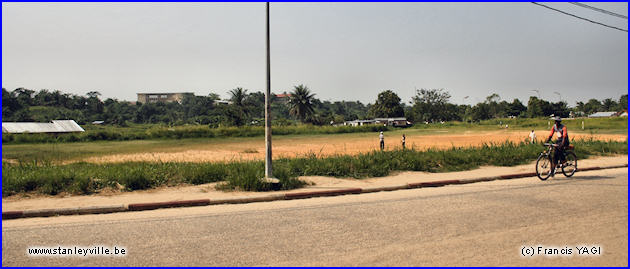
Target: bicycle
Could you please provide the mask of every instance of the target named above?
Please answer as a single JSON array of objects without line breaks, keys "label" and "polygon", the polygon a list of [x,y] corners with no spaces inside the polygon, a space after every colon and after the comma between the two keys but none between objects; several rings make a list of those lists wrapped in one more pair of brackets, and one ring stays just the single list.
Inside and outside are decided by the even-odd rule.
[{"label": "bicycle", "polygon": [[536,164],[536,174],[540,180],[545,180],[549,178],[552,174],[555,174],[555,170],[559,167],[561,168],[563,174],[567,177],[571,177],[577,170],[577,157],[573,151],[573,145],[569,145],[564,151],[565,163],[563,164],[557,164],[552,172],[551,165],[553,159],[553,154],[556,149],[555,149],[558,145],[550,143],[544,143],[548,148],[541,153],[538,158]]}]

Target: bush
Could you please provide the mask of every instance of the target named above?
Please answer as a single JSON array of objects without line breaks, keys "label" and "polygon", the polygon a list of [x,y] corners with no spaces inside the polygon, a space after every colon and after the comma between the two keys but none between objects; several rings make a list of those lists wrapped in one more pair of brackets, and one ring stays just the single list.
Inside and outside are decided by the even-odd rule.
[{"label": "bush", "polygon": [[[119,183],[125,186],[127,190],[137,190],[184,183],[197,184],[224,181],[218,188],[225,189],[236,189],[248,191],[270,191],[272,186],[261,181],[264,175],[264,161],[246,161],[225,163],[158,163],[136,162],[109,164],[76,163],[65,165],[53,165],[49,163],[40,163],[2,164],[2,192],[4,197],[23,192],[35,191],[52,195],[62,192],[81,193],[85,194],[95,192],[106,186],[113,186]],[[473,169],[483,165],[510,166],[522,164],[535,160],[544,147],[539,144],[505,142],[500,144],[486,144],[479,147],[463,148],[452,148],[443,150],[431,149],[424,151],[409,150],[375,151],[352,156],[344,155],[321,157],[311,154],[304,157],[291,159],[280,159],[274,162],[274,176],[280,180],[282,189],[290,189],[302,187],[305,183],[297,179],[298,176],[327,176],[360,178],[385,176],[394,171],[419,171],[436,172],[459,171]],[[578,158],[583,159],[592,155],[627,154],[627,142],[590,140],[573,141]]]},{"label": "bush", "polygon": [[[225,127],[215,128],[197,125],[191,126],[182,126],[172,127],[153,125],[154,126],[141,128],[133,127],[126,128],[107,126],[85,126],[86,131],[82,133],[50,134],[3,134],[3,143],[46,143],[69,142],[112,141],[142,140],[145,139],[171,139],[194,138],[233,137],[251,137],[264,136],[266,130],[261,126]],[[372,132],[385,131],[391,129],[388,127],[374,125],[354,127],[348,126],[334,126],[293,125],[289,126],[276,126],[272,129],[274,135],[324,134],[363,132]]]}]

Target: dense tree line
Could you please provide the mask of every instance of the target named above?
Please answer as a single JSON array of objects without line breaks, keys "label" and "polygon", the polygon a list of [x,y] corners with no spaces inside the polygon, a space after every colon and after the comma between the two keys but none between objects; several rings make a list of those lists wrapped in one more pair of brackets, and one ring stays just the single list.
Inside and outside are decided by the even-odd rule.
[{"label": "dense tree line", "polygon": [[[219,94],[211,93],[206,96],[185,95],[180,102],[168,102],[146,103],[122,101],[109,98],[101,101],[99,92],[95,91],[88,92],[85,96],[63,93],[59,91],[42,90],[38,92],[22,88],[10,92],[3,88],[3,103],[2,121],[27,121],[47,122],[57,119],[72,119],[82,124],[98,121],[123,126],[133,123],[159,123],[171,125],[194,124],[210,125],[212,127],[225,126],[264,125],[264,109],[265,97],[263,92],[249,92],[245,89],[237,88],[229,91],[231,104],[220,103]],[[343,101],[338,102],[320,101],[306,86],[298,85],[290,95],[289,99],[272,96],[271,113],[276,125],[293,125],[299,121],[320,125],[366,117],[367,109],[361,102]]]},{"label": "dense tree line", "polygon": [[519,117],[527,117],[531,118],[542,117],[547,117],[552,115],[564,117],[589,115],[595,112],[604,111],[616,111],[627,110],[627,94],[620,96],[619,103],[609,98],[601,102],[593,98],[587,103],[577,102],[577,107],[569,108],[566,102],[562,101],[554,103],[531,96],[526,106],[518,99],[514,99],[510,102],[501,99],[499,95],[494,93],[486,97],[486,101],[471,105],[458,105],[450,102],[451,95],[443,89],[421,89],[416,91],[416,95],[412,97],[411,106],[404,106],[399,97],[391,91],[385,91],[379,94],[375,104],[370,107],[370,115],[375,117],[382,116],[395,117],[401,115],[400,110],[404,109],[404,114],[409,121],[416,122],[467,121],[474,122],[496,118]]},{"label": "dense tree line", "polygon": [[[552,114],[564,117],[588,115],[600,111],[619,111],[627,109],[627,94],[620,97],[618,101],[610,98],[602,100],[591,99],[585,103],[579,102],[571,109],[566,102],[561,101],[554,103],[531,96],[526,105],[516,98],[508,102],[495,93],[490,95],[482,102],[472,105],[458,105],[450,102],[451,94],[442,89],[418,89],[407,106],[393,90],[387,90],[379,93],[374,103],[365,105],[358,101],[321,101],[306,85],[297,85],[291,92],[280,97],[272,95],[271,112],[275,125],[292,125],[298,122],[308,123],[316,125],[325,125],[352,120],[383,117],[404,117],[413,122],[468,121],[477,121],[495,118],[516,117],[546,117]],[[91,91],[83,96],[47,90],[33,91],[22,87],[10,92],[3,88],[2,99],[2,121],[31,121],[46,122],[56,119],[72,119],[81,124],[102,120],[107,124],[124,126],[130,123],[159,123],[171,125],[193,124],[208,125],[212,127],[225,126],[263,125],[265,96],[263,92],[250,92],[246,89],[238,88],[229,91],[231,104],[220,103],[219,94],[211,93],[206,96],[185,95],[180,102],[167,102],[145,103],[122,101],[110,98],[101,100],[99,91]]]}]

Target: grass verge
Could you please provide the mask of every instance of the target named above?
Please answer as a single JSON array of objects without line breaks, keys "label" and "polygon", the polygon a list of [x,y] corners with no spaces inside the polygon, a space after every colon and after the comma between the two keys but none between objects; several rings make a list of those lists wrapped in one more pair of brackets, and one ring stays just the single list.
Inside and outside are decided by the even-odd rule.
[{"label": "grass verge", "polygon": [[[255,137],[264,136],[264,127],[251,126],[239,127],[225,127],[213,128],[206,126],[186,126],[168,127],[156,125],[150,126],[144,128],[140,128],[104,126],[100,127],[90,126],[85,126],[87,131],[80,133],[52,134],[2,134],[2,144],[57,143],[82,142],[103,141],[117,141],[161,139],[206,138],[243,137]],[[273,127],[273,135],[330,134],[354,133],[388,131],[392,127],[379,126],[375,125],[352,127],[353,126],[323,126],[300,125],[296,126],[277,126]]]},{"label": "grass verge", "polygon": [[[35,162],[14,164],[2,163],[2,193],[4,197],[24,192],[34,191],[45,194],[53,195],[63,192],[78,194],[88,194],[107,188],[118,188],[129,191],[182,184],[201,184],[213,182],[226,181],[217,187],[224,190],[267,191],[272,187],[260,181],[264,174],[264,163],[260,160],[246,162],[214,163],[183,163],[169,162],[159,163],[137,162],[110,164],[77,163],[66,165],[56,165]],[[375,151],[353,156],[346,155],[319,157],[313,154],[302,158],[280,159],[274,162],[274,176],[281,181],[282,189],[292,189],[305,185],[297,177],[310,175],[358,178],[386,176],[393,171],[416,171],[439,172],[470,170],[482,165],[509,166],[523,164],[536,159],[543,147],[539,144],[505,142],[500,144],[487,144],[480,147],[420,151],[414,150]],[[587,140],[573,141],[579,160],[594,155],[627,154],[627,142]]]}]

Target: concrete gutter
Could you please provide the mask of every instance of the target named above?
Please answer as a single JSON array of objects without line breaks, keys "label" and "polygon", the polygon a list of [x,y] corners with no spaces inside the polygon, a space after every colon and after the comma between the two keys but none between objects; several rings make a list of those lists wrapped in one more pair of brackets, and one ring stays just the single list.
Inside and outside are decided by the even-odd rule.
[{"label": "concrete gutter", "polygon": [[[241,204],[259,202],[264,202],[281,200],[304,199],[315,197],[368,193],[417,188],[438,187],[457,184],[465,184],[488,181],[503,180],[536,176],[536,173],[526,173],[512,174],[490,177],[485,177],[455,180],[443,180],[427,182],[411,183],[400,185],[378,187],[356,188],[352,188],[332,190],[293,192],[281,194],[274,194],[262,196],[229,198],[223,199],[210,199],[188,200],[144,203],[137,203],[126,205],[102,206],[69,208],[49,209],[42,209],[18,211],[10,211],[2,212],[2,220],[10,219],[67,215],[101,214],[130,211],[139,211],[152,210],[164,208],[183,207],[202,206],[222,204]],[[581,168],[577,171],[586,171],[629,167],[628,164],[611,166]]]}]

